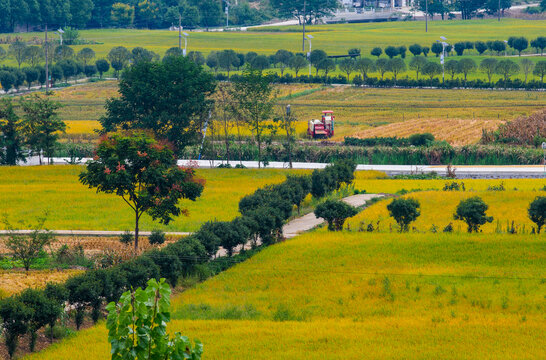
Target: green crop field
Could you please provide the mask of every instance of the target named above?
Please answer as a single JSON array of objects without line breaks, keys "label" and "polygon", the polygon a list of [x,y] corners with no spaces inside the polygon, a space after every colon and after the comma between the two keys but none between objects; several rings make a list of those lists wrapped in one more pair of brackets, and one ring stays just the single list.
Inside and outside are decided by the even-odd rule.
[{"label": "green crop field", "polygon": [[[499,235],[491,236],[477,235],[330,233],[319,231],[270,247],[249,260],[175,297],[172,305],[173,319],[169,329],[203,341],[205,348],[204,359],[364,359],[481,359],[486,358],[543,359],[545,343],[544,307],[546,250],[543,237]],[[76,355],[88,359],[109,359],[109,346],[104,325],[100,324],[27,359],[71,359]]]},{"label": "green crop field", "polygon": [[[546,20],[531,21],[512,19],[504,19],[500,22],[491,20],[449,21],[430,21],[428,34],[424,32],[424,21],[353,24],[319,25],[308,26],[307,30],[313,34],[313,49],[321,49],[332,55],[346,54],[350,48],[360,48],[364,56],[370,57],[370,52],[373,47],[399,46],[403,45],[407,47],[415,43],[428,47],[443,35],[453,44],[459,41],[472,41],[503,40],[513,36],[524,36],[530,39],[545,35]],[[246,31],[223,32],[211,31],[190,32],[188,51],[201,51],[206,55],[212,51],[230,49],[245,53],[251,51],[264,54],[274,54],[279,48],[297,52],[302,52],[301,27],[297,26],[251,28]],[[159,30],[103,29],[100,30],[80,30],[81,38],[92,44],[72,46],[76,52],[85,47],[94,48],[98,58],[106,58],[108,53],[113,47],[122,46],[129,48],[140,46],[154,51],[162,55],[171,47],[178,47],[178,32]],[[25,33],[17,35],[24,39],[43,38],[43,33]],[[470,57],[477,61],[484,59],[475,50],[465,51],[465,57]],[[473,71],[469,76],[469,80],[478,78],[485,79],[485,75]],[[399,77],[415,78],[415,71],[408,71]],[[523,54],[534,54],[536,49],[528,48]],[[14,59],[6,59],[3,63],[15,65]],[[429,54],[429,60],[440,61],[433,54]],[[507,55],[518,54],[509,48]],[[538,61],[541,57],[531,56],[532,61]],[[0,34],[0,37],[14,36],[12,34]],[[412,56],[408,50],[407,63]],[[523,79],[523,74],[514,77]],[[275,68],[269,71],[279,72]],[[497,74],[494,79],[500,79]],[[534,79],[532,74],[529,79]]]},{"label": "green crop field", "polygon": [[[0,215],[7,214],[12,223],[22,220],[33,222],[35,218],[48,211],[46,226],[50,229],[113,230],[131,230],[134,226],[134,218],[130,209],[121,198],[114,195],[98,194],[79,183],[78,176],[82,169],[82,166],[44,166],[40,167],[0,167]],[[166,231],[195,231],[207,220],[230,220],[238,215],[238,199],[264,185],[283,181],[288,171],[279,170],[200,169],[196,174],[206,180],[205,189],[202,196],[196,201],[183,200],[181,204],[189,210],[189,217],[178,217],[166,227],[154,222],[147,214],[142,218],[142,230],[162,229]]]},{"label": "green crop field", "polygon": [[[197,281],[210,276],[208,266],[199,267],[199,276],[182,278],[173,294],[169,330],[204,342],[204,359],[299,359],[303,360],[418,359],[516,359],[543,360],[546,347],[546,235],[535,235],[527,211],[530,202],[538,196],[546,196],[546,179],[468,180],[435,180],[393,179],[378,171],[356,171],[354,184],[342,191],[399,196],[419,200],[421,216],[402,234],[386,210],[391,197],[377,201],[348,220],[343,231],[330,232],[324,226],[265,248],[243,262],[202,282]],[[516,117],[528,115],[546,105],[546,93],[538,91],[464,90],[377,88],[303,85],[278,85],[278,112],[290,103],[297,120],[297,136],[304,138],[308,120],[319,117],[322,109],[336,112],[336,141],[346,136],[406,136],[427,131],[455,145],[478,143],[483,129],[491,130]],[[30,222],[47,211],[47,229],[130,230],[135,226],[132,210],[116,195],[99,194],[77,181],[83,166],[0,167],[0,217],[5,214],[13,224],[21,220]],[[449,42],[503,40],[511,36],[545,37],[546,21],[505,20],[431,21],[426,34],[421,21],[309,26],[315,49],[323,49],[331,55],[346,54],[349,48],[359,48],[366,57],[374,46],[429,45],[444,35]],[[282,182],[288,174],[310,174],[309,170],[265,169],[197,169],[197,176],[206,181],[205,190],[197,201],[182,200],[181,205],[189,212],[163,227],[146,215],[141,219],[141,230],[195,231],[208,220],[230,220],[238,216],[238,201],[264,185]],[[56,90],[51,97],[64,105],[59,114],[69,128],[62,141],[94,140],[106,99],[117,95],[117,81],[102,81]],[[190,32],[189,49],[207,53],[224,49],[271,54],[280,49],[302,52],[300,26],[256,28],[238,32]],[[34,354],[22,354],[26,360],[105,360],[111,358],[106,327],[102,319],[97,325],[75,333]],[[81,37],[93,44],[73,46],[76,51],[89,45],[103,59],[114,46],[142,46],[163,55],[168,48],[178,45],[177,31],[106,29],[81,31]],[[479,195],[489,206],[487,213],[495,219],[475,234],[467,234],[464,222],[452,219],[458,202]],[[37,272],[38,279],[4,276],[7,285],[0,288],[0,297],[50,280],[61,281],[70,274],[51,279]],[[454,181],[464,185],[464,191],[443,191],[445,185]],[[303,204],[306,211],[318,201],[308,196]],[[529,48],[524,53],[535,62],[541,59]],[[478,61],[484,59],[473,50],[464,55]],[[483,73],[473,72],[470,79],[485,78]],[[25,40],[44,34],[20,34]],[[415,71],[408,71],[400,76],[414,78]],[[8,58],[0,64],[13,65],[15,60]],[[450,223],[454,232],[441,231]],[[62,324],[72,327],[72,318]],[[29,345],[22,339],[21,350]],[[413,56],[408,52],[406,62]]]},{"label": "green crop field", "polygon": [[[544,35],[546,20],[530,21],[510,19],[503,19],[500,23],[493,19],[487,20],[453,21],[430,21],[428,34],[424,32],[424,22],[397,22],[308,26],[307,30],[313,34],[313,49],[322,49],[332,54],[345,54],[349,48],[361,48],[367,55],[374,46],[384,47],[390,45],[397,46],[417,43],[428,46],[444,35],[449,42],[486,40],[504,40],[511,36],[524,36],[531,38]],[[301,27],[292,26],[290,27],[268,27],[240,32],[190,32],[188,48],[205,53],[226,49],[233,49],[240,52],[254,51],[259,53],[270,54],[279,49],[285,49],[296,52],[302,50]],[[80,30],[81,38],[98,43],[90,45],[97,53],[98,58],[105,57],[111,48],[117,46],[133,47],[142,46],[163,55],[168,48],[178,45],[178,32],[158,30],[103,29],[105,30]],[[29,33],[27,34],[17,34],[24,38],[43,37],[43,33]],[[76,51],[88,45],[73,46]],[[0,34],[3,37],[13,34]]]}]

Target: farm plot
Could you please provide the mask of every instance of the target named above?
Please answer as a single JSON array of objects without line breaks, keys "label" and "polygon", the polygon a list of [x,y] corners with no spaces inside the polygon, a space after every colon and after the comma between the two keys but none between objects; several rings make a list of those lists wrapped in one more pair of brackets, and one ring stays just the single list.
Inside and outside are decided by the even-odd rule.
[{"label": "farm plot", "polygon": [[67,269],[62,271],[54,270],[31,270],[28,274],[23,271],[0,271],[0,299],[7,296],[17,293],[27,288],[42,288],[48,283],[56,283],[63,282],[69,278],[82,272],[82,270]]},{"label": "farm plot", "polygon": [[[467,232],[467,227],[463,221],[452,219],[459,201],[476,196],[480,197],[490,206],[486,214],[494,218],[493,222],[484,225],[479,229],[484,233],[492,234],[500,232],[507,232],[513,227],[514,231],[519,232],[530,233],[534,225],[528,217],[527,212],[530,203],[538,196],[546,196],[545,191],[518,191],[510,190],[505,192],[483,191],[469,191],[465,192],[455,191],[425,191],[408,194],[403,197],[419,200],[421,207],[421,214],[416,221],[410,224],[410,228],[423,232],[436,231],[440,232],[451,222],[454,232]],[[348,224],[352,230],[366,230],[367,225],[371,223],[375,231],[386,232],[394,232],[399,230],[396,222],[388,215],[387,204],[391,201],[387,200],[373,205],[350,220]]]},{"label": "farm plot", "polygon": [[498,126],[505,122],[500,120],[444,119],[413,119],[403,122],[390,124],[364,130],[353,135],[354,137],[361,138],[386,137],[408,137],[414,134],[421,133],[430,133],[434,135],[437,140],[443,140],[448,142],[453,145],[465,145],[479,142],[482,136],[483,130],[495,130]]},{"label": "farm plot", "polygon": [[[81,171],[81,166],[44,166],[42,167],[1,167],[0,172],[0,214],[7,213],[12,223],[24,219],[30,221],[48,211],[47,227],[51,229],[66,230],[128,230],[134,228],[133,217],[130,210],[121,198],[114,195],[98,194],[79,183],[78,176]],[[269,169],[257,170],[235,169],[199,169],[196,174],[206,180],[205,189],[202,196],[196,201],[183,200],[181,204],[189,210],[189,217],[180,216],[166,226],[153,222],[149,216],[144,215],[141,225],[142,230],[161,229],[165,231],[193,231],[199,228],[202,223],[209,220],[229,220],[238,215],[238,202],[240,198],[260,187],[283,181],[290,171]],[[307,173],[295,170],[289,173]]]},{"label": "farm plot", "polygon": [[[501,123],[519,116],[528,115],[544,106],[546,94],[539,92],[492,91],[478,90],[396,89],[364,89],[345,86],[323,88],[318,85],[278,85],[279,106],[275,110],[282,115],[285,105],[291,104],[294,116],[297,118],[296,131],[300,138],[306,138],[307,120],[319,118],[322,110],[334,110],[336,117],[336,132],[334,140],[341,140],[346,136],[404,136],[427,131],[433,132],[438,137],[456,145],[478,142],[482,128],[490,130],[495,128]],[[68,125],[67,136],[71,138],[97,138],[94,130],[101,127],[97,120],[104,114],[104,104],[106,99],[117,95],[117,81],[107,81],[63,89],[55,92],[54,98],[66,106],[60,110],[60,116]],[[247,136],[252,135],[243,126],[242,135]],[[222,131],[215,130],[216,137]],[[235,135],[236,129],[232,128],[231,132]]]},{"label": "farm plot", "polygon": [[[59,111],[59,116],[67,125],[66,133],[68,136],[63,135],[62,137],[77,138],[97,138],[96,130],[101,128],[98,119],[105,114],[104,106],[108,98],[119,96],[117,81],[101,81],[103,82],[92,83],[56,90],[51,98],[56,101],[60,102],[63,106]],[[308,92],[321,88],[321,86],[316,84],[292,84],[288,85],[280,85],[276,87],[277,95],[280,99],[290,100],[293,96],[298,97]],[[243,130],[243,135],[249,135],[248,131]]]},{"label": "farm plot", "polygon": [[[319,232],[310,234],[270,247],[249,260],[175,297],[172,306],[174,320],[169,329],[203,341],[206,359],[265,359],[278,358],[323,359],[367,359],[405,358],[480,359],[486,357],[542,359],[544,345],[544,270],[546,255],[543,239],[535,236],[509,235],[376,234]],[[75,353],[83,359],[109,359],[109,347],[105,326],[100,324],[27,359],[72,359]]]},{"label": "farm plot", "polygon": [[[503,121],[510,120],[518,116],[527,115],[542,108],[546,100],[546,94],[525,92],[473,90],[404,89],[363,89],[351,87],[333,87],[297,99],[291,103],[298,113],[298,119],[304,120],[317,117],[321,111],[327,109],[334,110],[336,117],[336,133],[334,138],[339,140],[346,136],[360,136],[361,132],[370,131],[372,135],[391,136],[413,131],[422,132],[441,120],[457,120],[457,124],[462,126],[460,136],[455,136],[449,127],[436,131],[437,135],[455,143],[468,143],[477,141],[476,131],[481,135],[481,128],[493,128]],[[409,125],[400,124],[410,120],[415,121]],[[399,125],[402,129],[412,127],[412,130],[399,130]],[[387,128],[382,126],[397,123]]]},{"label": "farm plot", "polygon": [[[476,19],[460,21],[430,21],[428,33],[424,33],[424,23],[420,21],[325,25],[308,26],[306,30],[314,35],[313,48],[327,50],[333,54],[345,54],[349,48],[363,48],[363,53],[369,54],[370,50],[376,46],[384,47],[389,45],[398,46],[403,45],[408,46],[415,43],[428,47],[442,35],[448,38],[450,43],[461,41],[482,41],[507,39],[511,36],[525,36],[532,39],[544,34],[545,20],[530,21],[511,19],[504,19],[500,22],[493,19],[483,20]],[[301,26],[282,27],[268,27],[240,32],[190,32],[189,45],[190,51],[200,51],[206,54],[212,51],[231,49],[240,52],[254,51],[261,54],[271,54],[281,48],[295,52],[301,51]],[[162,55],[171,47],[178,45],[178,33],[164,30],[106,29],[80,30],[81,38],[99,43],[98,44],[73,46],[76,51],[84,47],[92,47],[97,54],[97,58],[105,58],[112,47],[123,46],[131,48],[139,46],[152,50]],[[23,33],[18,35],[24,38],[43,37],[43,33]],[[530,53],[535,49],[528,49]]]},{"label": "farm plot", "polygon": [[[394,194],[401,191],[432,190],[442,190],[446,184],[452,181],[439,179],[435,180],[395,179],[390,178],[380,179],[369,178],[366,174],[368,172],[355,172],[355,177],[354,186],[361,191],[365,191],[368,193],[383,193]],[[534,192],[538,192],[546,197],[546,192],[541,191],[546,187],[546,179],[493,179],[489,180],[471,179],[455,180],[460,183],[464,182],[465,189],[470,192],[484,192],[490,187],[496,187],[502,185],[505,189],[510,190],[517,189],[521,191]],[[500,191],[500,196],[505,193]]]}]

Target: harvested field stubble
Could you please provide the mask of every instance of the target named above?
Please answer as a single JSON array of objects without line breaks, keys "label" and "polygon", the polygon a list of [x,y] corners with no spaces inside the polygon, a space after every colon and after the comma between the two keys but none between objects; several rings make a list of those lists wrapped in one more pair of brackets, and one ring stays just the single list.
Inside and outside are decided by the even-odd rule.
[{"label": "harvested field stubble", "polygon": [[[296,134],[305,139],[308,120],[319,118],[322,110],[334,110],[336,117],[336,132],[334,140],[341,140],[346,136],[352,136],[356,134],[360,136],[405,136],[416,132],[433,131],[437,137],[457,145],[478,142],[482,128],[493,130],[504,121],[511,120],[518,116],[525,116],[544,107],[546,95],[541,92],[466,90],[356,88],[344,86],[323,88],[319,85],[309,84],[295,84],[293,85],[278,85],[279,105],[276,109],[280,115],[284,110],[284,105],[291,103],[293,114],[296,118]],[[99,136],[93,130],[101,128],[98,120],[104,113],[104,104],[107,98],[117,96],[117,81],[105,81],[55,91],[54,99],[65,105],[60,111],[60,116],[68,125],[66,138],[85,134],[85,140]],[[214,131],[216,136],[224,134],[219,123]],[[243,126],[241,135],[250,136],[250,132]],[[236,129],[232,128],[229,133],[236,136]],[[283,136],[281,130],[276,136]]]},{"label": "harvested field stubble", "polygon": [[445,119],[415,119],[399,122],[389,124],[364,130],[355,134],[354,137],[361,138],[386,137],[408,137],[414,134],[421,133],[432,133],[437,140],[444,140],[455,146],[477,143],[481,138],[484,129],[489,131],[497,129],[499,125],[505,122],[501,120],[484,120],[462,119]]},{"label": "harvested field stubble", "polygon": [[9,295],[17,293],[27,288],[43,288],[48,282],[57,283],[64,282],[69,278],[83,272],[83,270],[65,269],[67,270],[31,270],[28,274],[23,270],[10,270],[0,271],[0,292],[4,292],[4,294]]}]

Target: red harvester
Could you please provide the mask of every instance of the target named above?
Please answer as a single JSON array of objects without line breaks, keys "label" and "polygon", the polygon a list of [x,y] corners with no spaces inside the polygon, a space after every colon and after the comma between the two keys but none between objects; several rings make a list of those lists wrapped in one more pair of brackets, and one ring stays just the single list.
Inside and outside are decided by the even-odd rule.
[{"label": "red harvester", "polygon": [[335,117],[332,110],[326,110],[322,112],[322,117],[319,121],[318,119],[310,120],[308,124],[308,130],[307,132],[309,136],[316,139],[319,138],[331,138],[334,134],[334,125]]}]

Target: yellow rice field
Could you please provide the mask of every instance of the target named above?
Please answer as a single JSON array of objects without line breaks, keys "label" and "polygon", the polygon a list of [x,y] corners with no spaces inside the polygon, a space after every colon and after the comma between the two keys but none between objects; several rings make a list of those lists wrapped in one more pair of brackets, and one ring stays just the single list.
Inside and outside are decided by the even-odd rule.
[{"label": "yellow rice field", "polygon": [[[463,232],[467,231],[465,222],[458,220],[453,220],[453,215],[460,201],[474,196],[479,196],[489,205],[488,216],[493,216],[494,222],[482,225],[481,230],[485,233],[505,232],[508,227],[514,222],[515,231],[529,233],[535,224],[528,218],[527,211],[529,204],[538,196],[546,196],[546,191],[507,191],[503,192],[481,191],[455,192],[433,191],[426,191],[408,194],[403,197],[419,200],[421,207],[421,216],[409,226],[414,227],[417,231],[426,232],[430,231],[434,225],[440,231],[451,222],[455,231]],[[391,200],[385,200],[371,206],[350,220],[348,224],[352,230],[358,230],[362,223],[365,229],[366,224],[372,223],[375,228],[379,221],[379,232],[397,231],[396,222],[390,217],[386,207]]]},{"label": "yellow rice field", "polygon": [[[545,345],[544,305],[546,252],[543,238],[518,235],[481,235],[328,233],[313,233],[270,247],[247,261],[173,298],[173,320],[170,331],[180,331],[191,338],[198,338],[205,343],[205,359],[325,359],[481,359],[485,358],[542,359]],[[87,359],[109,359],[109,346],[104,325],[100,324],[27,359],[72,359],[74,354]]]},{"label": "yellow rice field", "polygon": [[[336,117],[336,133],[333,140],[341,140],[346,136],[406,136],[415,133],[428,131],[434,133],[436,137],[457,145],[478,142],[482,128],[490,130],[495,128],[501,123],[519,116],[527,115],[544,107],[546,95],[540,92],[469,90],[407,89],[389,89],[357,88],[345,86],[330,87],[308,84],[278,85],[279,106],[275,109],[278,114],[283,114],[285,104],[291,104],[293,113],[297,120],[296,131],[299,137],[305,137],[308,120],[319,118],[322,110],[334,110]],[[68,125],[67,134],[73,137],[80,135],[96,137],[94,130],[100,128],[98,120],[104,113],[104,104],[107,98],[117,96],[117,81],[104,81],[56,90],[53,98],[65,105],[60,111],[60,116]],[[250,136],[250,132],[243,127],[242,134]],[[236,129],[232,128],[231,133],[236,135]]]},{"label": "yellow rice field", "polygon": [[[133,216],[129,207],[118,197],[114,195],[99,194],[79,183],[78,176],[83,166],[39,166],[34,167],[0,167],[0,214],[7,214],[12,222],[23,220],[30,221],[48,211],[48,219],[46,224],[50,229],[89,230],[129,230],[134,227]],[[198,229],[203,222],[210,220],[229,220],[238,215],[238,201],[244,196],[265,185],[283,181],[289,171],[266,169],[258,170],[236,169],[199,169],[196,173],[207,181],[201,197],[195,201],[183,200],[181,204],[189,210],[189,217],[178,217],[167,226],[162,226],[146,215],[142,218],[141,229],[150,230],[157,228],[167,231],[193,231]],[[289,172],[303,174],[307,171],[297,171]]]},{"label": "yellow rice field", "polygon": [[[377,179],[368,177],[366,172],[359,171],[355,173],[355,179],[354,184],[356,189],[363,190],[369,193],[384,193],[393,194],[404,189],[409,191],[414,190],[441,190],[448,183],[455,181],[460,183],[464,182],[467,191],[485,191],[490,186],[498,186],[502,184],[507,190],[514,190],[514,188],[524,191],[537,191],[546,185],[546,179],[489,179],[485,180],[479,179],[445,180],[441,179],[433,180],[394,179],[390,178]],[[438,171],[446,169],[438,167]],[[502,191],[498,196],[504,196]]]}]

